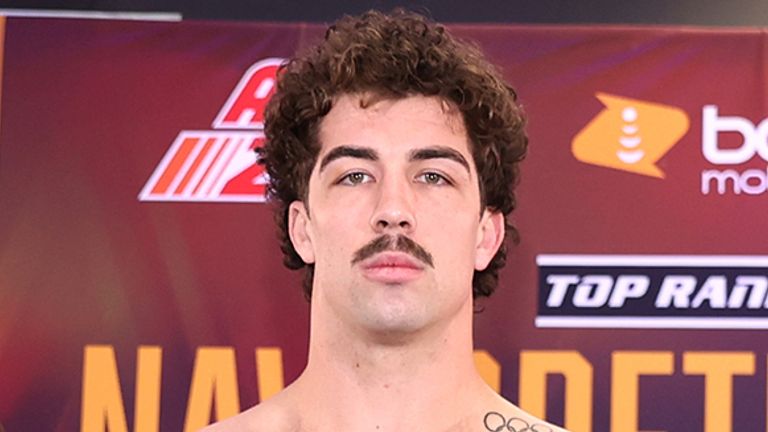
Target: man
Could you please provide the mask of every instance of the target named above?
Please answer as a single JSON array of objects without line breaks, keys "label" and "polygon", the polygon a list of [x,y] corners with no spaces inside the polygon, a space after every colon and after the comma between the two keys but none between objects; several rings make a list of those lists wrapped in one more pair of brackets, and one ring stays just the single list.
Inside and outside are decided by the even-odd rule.
[{"label": "man", "polygon": [[211,431],[562,431],[524,412],[487,387],[473,363],[472,327],[474,298],[492,294],[505,259],[505,236],[516,240],[516,232],[506,218],[515,206],[514,189],[527,145],[523,117],[514,92],[473,47],[455,40],[443,27],[414,14],[396,10],[391,16],[372,11],[359,17],[344,17],[328,30],[324,42],[284,67],[266,114],[266,144],[262,153],[270,178],[270,194],[277,207],[286,265],[291,269],[306,268],[305,292],[311,303],[311,332],[308,364],[299,378],[282,392],[259,405],[207,429]]}]

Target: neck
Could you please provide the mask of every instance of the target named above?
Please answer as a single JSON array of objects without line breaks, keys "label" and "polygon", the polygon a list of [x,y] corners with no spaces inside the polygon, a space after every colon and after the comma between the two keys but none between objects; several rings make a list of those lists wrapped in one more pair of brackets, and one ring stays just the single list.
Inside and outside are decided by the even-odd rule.
[{"label": "neck", "polygon": [[[308,367],[296,383],[301,394],[306,394],[311,400],[310,412],[317,412],[323,415],[322,427],[317,429],[356,430],[376,429],[372,425],[379,426],[379,430],[445,430],[451,428],[452,424],[436,425],[436,419],[456,418],[456,414],[470,406],[467,399],[485,386],[474,366],[472,340],[472,303],[470,299],[449,319],[411,333],[380,332],[363,329],[350,329],[327,314],[331,311],[313,305]],[[329,388],[334,397],[312,399],[312,395],[327,394]]]}]

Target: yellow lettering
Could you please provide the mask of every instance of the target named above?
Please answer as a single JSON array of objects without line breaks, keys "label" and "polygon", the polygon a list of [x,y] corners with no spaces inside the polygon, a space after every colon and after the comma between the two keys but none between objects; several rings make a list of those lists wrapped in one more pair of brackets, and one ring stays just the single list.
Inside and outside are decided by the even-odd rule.
[{"label": "yellow lettering", "polygon": [[261,403],[280,391],[284,388],[284,377],[282,356],[282,352],[280,348],[256,348],[255,352],[259,399]]},{"label": "yellow lettering", "polygon": [[683,370],[686,375],[705,375],[705,412],[704,432],[732,432],[733,400],[733,375],[753,375],[755,371],[755,357],[753,353],[745,352],[686,352],[683,356]]},{"label": "yellow lettering", "polygon": [[111,346],[86,346],[84,356],[81,413],[81,432],[103,432],[105,423],[110,432],[127,432],[127,426],[124,409],[114,350]]},{"label": "yellow lettering", "polygon": [[[103,432],[105,424],[110,432],[124,432],[128,430],[114,350],[112,346],[95,345],[85,347],[84,357],[81,412],[81,432]],[[160,400],[161,348],[144,346],[138,349],[137,376],[135,398],[134,431],[158,431]]]},{"label": "yellow lettering", "polygon": [[193,432],[209,424],[212,405],[215,401],[216,420],[222,420],[237,414],[240,408],[236,371],[235,351],[231,348],[217,347],[200,347],[197,351],[187,407],[184,430],[186,432]]},{"label": "yellow lettering", "polygon": [[565,428],[573,432],[592,432],[593,376],[593,367],[578,351],[522,351],[520,361],[520,407],[536,416],[543,418],[546,416],[546,380],[548,374],[562,374],[565,378]]},{"label": "yellow lettering", "polygon": [[161,384],[162,350],[160,347],[155,347],[141,346],[138,351],[138,358],[136,372],[137,379],[136,386],[134,421],[134,431],[139,432],[159,432],[160,406]]},{"label": "yellow lettering", "polygon": [[476,368],[481,376],[488,385],[498,393],[501,393],[501,367],[499,363],[491,354],[484,350],[474,350],[474,360]]},{"label": "yellow lettering", "polygon": [[674,354],[670,352],[647,352],[619,351],[613,353],[612,366],[611,413],[611,431],[618,432],[639,432],[639,376],[644,375],[671,375],[674,371]]}]

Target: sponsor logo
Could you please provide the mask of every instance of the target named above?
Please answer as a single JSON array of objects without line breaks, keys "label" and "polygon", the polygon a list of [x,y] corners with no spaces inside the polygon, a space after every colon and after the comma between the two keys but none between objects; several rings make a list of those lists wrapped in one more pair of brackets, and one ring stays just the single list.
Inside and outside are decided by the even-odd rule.
[{"label": "sponsor logo", "polygon": [[[579,161],[590,164],[663,179],[666,175],[656,164],[687,132],[690,124],[687,114],[680,108],[597,92],[596,96],[606,107],[574,136],[571,147],[574,157]],[[701,170],[701,194],[733,195],[759,195],[768,192],[768,117],[756,124],[744,117],[722,115],[718,106],[710,104],[703,107],[701,116],[702,136],[701,148],[704,159],[716,167]],[[739,143],[722,145],[721,139],[727,135],[740,138]],[[754,160],[764,161],[767,165],[755,165]]]},{"label": "sponsor logo", "polygon": [[266,103],[273,93],[277,71],[283,59],[271,58],[258,62],[249,68],[235,88],[214,120],[212,126],[213,130],[184,130],[179,133],[139,194],[139,201],[257,202],[263,202],[265,198],[265,187],[267,179],[263,166],[257,163],[257,156],[254,150],[264,144],[263,119]]},{"label": "sponsor logo", "polygon": [[[768,118],[764,119],[757,125],[745,118],[737,116],[721,116],[717,105],[707,105],[703,107],[702,120],[702,152],[707,161],[715,165],[739,165],[748,162],[757,156],[768,164]],[[723,195],[728,193],[753,195],[762,194],[768,191],[768,165],[764,168],[735,169],[735,168],[703,170],[701,176],[701,192],[706,195],[712,193]],[[741,142],[737,147],[727,148],[721,147],[719,140],[721,134],[738,134],[741,138]]]},{"label": "sponsor logo", "polygon": [[679,108],[660,104],[601,93],[595,95],[606,107],[576,135],[572,143],[572,152],[576,159],[585,163],[616,169],[658,178],[664,178],[665,174],[656,164],[682,137],[689,130],[689,120],[687,114]]},{"label": "sponsor logo", "polygon": [[666,255],[661,256],[639,255],[538,255],[537,260],[539,271],[539,302],[536,327],[583,328],[657,328],[722,329],[768,329],[768,256],[688,256]]}]

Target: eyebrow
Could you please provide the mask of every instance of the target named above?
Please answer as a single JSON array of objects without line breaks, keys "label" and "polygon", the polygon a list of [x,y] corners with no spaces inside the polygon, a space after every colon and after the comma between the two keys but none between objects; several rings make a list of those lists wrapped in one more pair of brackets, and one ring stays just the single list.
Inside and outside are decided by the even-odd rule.
[{"label": "eyebrow", "polygon": [[468,173],[471,173],[470,167],[468,162],[461,153],[450,147],[438,146],[430,147],[412,150],[409,155],[409,160],[413,161],[420,160],[438,159],[439,158],[451,160],[458,163],[464,167]]},{"label": "eyebrow", "polygon": [[349,146],[340,146],[334,148],[325,155],[320,162],[319,171],[321,172],[328,164],[337,159],[344,157],[349,157],[374,161],[380,160],[378,154],[375,150],[368,148]]},{"label": "eyebrow", "polygon": [[[471,172],[469,164],[465,157],[459,152],[452,148],[443,146],[435,146],[425,148],[415,149],[409,152],[409,161],[418,161],[434,159],[447,159],[456,162],[463,166],[468,173]],[[320,173],[329,164],[335,160],[344,157],[349,157],[373,161],[379,161],[379,154],[374,150],[369,148],[352,146],[338,146],[331,150],[322,158],[319,168]]]}]

